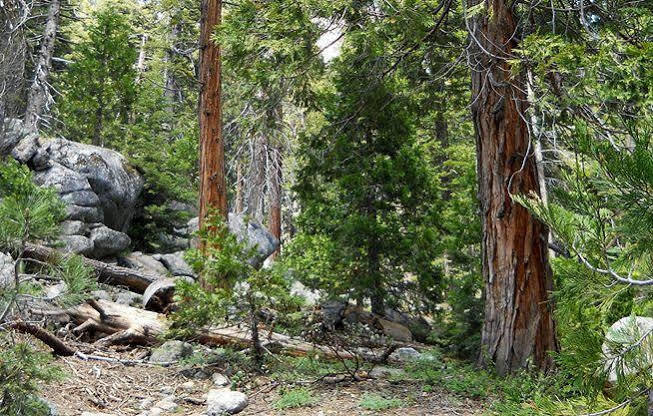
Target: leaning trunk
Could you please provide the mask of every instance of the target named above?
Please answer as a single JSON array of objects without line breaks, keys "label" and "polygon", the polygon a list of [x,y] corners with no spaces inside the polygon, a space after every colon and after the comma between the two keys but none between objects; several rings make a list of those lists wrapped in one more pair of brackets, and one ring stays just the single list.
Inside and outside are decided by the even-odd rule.
[{"label": "leaning trunk", "polygon": [[61,4],[59,0],[51,0],[48,12],[47,20],[39,53],[37,64],[35,68],[34,77],[29,92],[25,117],[25,125],[29,130],[34,131],[38,130],[39,123],[48,104],[51,100],[48,85],[51,67],[51,63],[58,25]]},{"label": "leaning trunk", "polygon": [[517,45],[515,15],[506,0],[489,0],[486,4],[489,9],[470,20],[470,38],[469,59],[472,66],[473,117],[476,131],[478,176],[482,221],[482,265],[485,282],[485,319],[482,332],[482,351],[480,362],[487,365],[492,360],[498,373],[503,375],[525,367],[531,361],[538,369],[547,370],[553,365],[549,353],[557,349],[554,325],[549,298],[552,287],[552,280],[547,257],[547,227],[535,219],[526,209],[512,201],[511,195],[539,194],[539,177],[526,122],[527,102],[523,77],[513,77],[509,59],[513,50]]}]

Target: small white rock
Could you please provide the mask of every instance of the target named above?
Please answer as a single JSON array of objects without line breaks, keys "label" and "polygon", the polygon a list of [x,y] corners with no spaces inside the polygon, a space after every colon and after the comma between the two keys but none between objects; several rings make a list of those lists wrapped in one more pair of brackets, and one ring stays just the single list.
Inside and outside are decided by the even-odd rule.
[{"label": "small white rock", "polygon": [[229,379],[227,377],[220,373],[214,373],[212,376],[212,380],[214,385],[216,386],[220,386],[221,387],[229,385],[230,383]]},{"label": "small white rock", "polygon": [[160,388],[160,392],[164,394],[173,394],[174,392],[174,388],[171,386],[164,386]]},{"label": "small white rock", "polygon": [[173,395],[166,397],[160,401],[155,404],[155,408],[158,408],[169,412],[173,412],[177,410],[179,406],[175,401],[176,397]]},{"label": "small white rock", "polygon": [[141,401],[139,405],[140,409],[143,410],[147,409],[151,407],[153,403],[153,399],[148,397],[142,400]]},{"label": "small white rock", "polygon": [[181,386],[182,389],[187,392],[193,392],[195,389],[195,382],[191,381],[190,381],[183,383]]},{"label": "small white rock", "polygon": [[208,392],[207,403],[207,416],[220,416],[225,413],[232,414],[240,413],[248,404],[248,397],[244,393],[240,392],[223,389],[213,389]]}]

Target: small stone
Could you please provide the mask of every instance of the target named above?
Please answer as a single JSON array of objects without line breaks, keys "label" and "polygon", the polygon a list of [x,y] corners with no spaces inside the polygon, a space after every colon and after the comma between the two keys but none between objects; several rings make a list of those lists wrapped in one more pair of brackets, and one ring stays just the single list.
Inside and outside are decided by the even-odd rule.
[{"label": "small stone", "polygon": [[159,416],[163,414],[164,410],[160,408],[156,407],[152,407],[146,414],[146,416]]},{"label": "small stone", "polygon": [[142,296],[136,293],[128,291],[121,291],[117,296],[115,302],[119,304],[130,306],[141,306],[142,300]]},{"label": "small stone", "polygon": [[170,394],[174,393],[174,388],[171,386],[164,386],[160,388],[160,391],[161,393],[170,395]]},{"label": "small stone", "polygon": [[183,383],[181,386],[182,389],[187,392],[193,392],[195,389],[195,382],[191,381],[190,381]]},{"label": "small stone", "polygon": [[404,362],[417,360],[421,358],[422,354],[413,348],[409,347],[404,347],[396,349],[391,355],[390,358],[395,360]]},{"label": "small stone", "polygon": [[227,377],[220,373],[214,373],[212,376],[213,385],[221,387],[227,386],[231,383]]},{"label": "small stone", "polygon": [[155,408],[157,408],[170,412],[174,412],[178,409],[179,405],[175,403],[175,399],[176,399],[174,395],[170,395],[155,404]]},{"label": "small stone", "polygon": [[141,401],[139,405],[140,409],[142,409],[143,410],[151,407],[153,403],[153,399],[151,398],[146,398],[142,400]]},{"label": "small stone", "polygon": [[189,356],[193,353],[193,348],[191,344],[177,340],[170,340],[153,350],[152,354],[149,360],[151,362],[162,363],[173,362]]},{"label": "small stone", "polygon": [[367,374],[372,378],[378,379],[381,378],[388,378],[394,376],[400,376],[405,374],[405,370],[390,367],[376,366]]},{"label": "small stone", "polygon": [[226,413],[229,414],[236,414],[243,410],[248,404],[248,397],[244,393],[235,391],[213,389],[209,391],[207,398],[207,416],[220,416]]}]

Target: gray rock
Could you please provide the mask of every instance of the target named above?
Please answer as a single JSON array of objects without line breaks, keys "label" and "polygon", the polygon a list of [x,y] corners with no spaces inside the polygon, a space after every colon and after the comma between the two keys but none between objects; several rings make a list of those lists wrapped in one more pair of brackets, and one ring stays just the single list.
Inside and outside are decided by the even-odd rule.
[{"label": "gray rock", "polygon": [[422,354],[413,348],[409,347],[403,347],[397,349],[390,355],[390,359],[404,362],[417,360],[421,358]]},{"label": "gray rock", "polygon": [[159,261],[152,256],[144,254],[140,252],[134,252],[118,258],[118,265],[130,268],[148,272],[165,276],[168,274],[166,267]]},{"label": "gray rock", "polygon": [[89,232],[89,228],[85,223],[81,221],[72,220],[68,220],[62,222],[60,226],[62,236],[63,235],[85,235]]},{"label": "gray rock", "polygon": [[98,196],[91,190],[82,190],[68,193],[61,195],[62,201],[68,205],[76,205],[82,207],[100,207],[100,200]]},{"label": "gray rock", "polygon": [[[254,256],[249,259],[249,263],[256,268],[260,268],[264,262],[279,246],[279,241],[273,236],[262,226],[252,221],[246,223],[244,214],[239,214],[229,213],[228,218],[228,228],[230,232],[236,236],[239,242],[245,241],[248,248],[256,248]],[[189,234],[196,232],[199,228],[199,218],[192,218],[187,225]]]},{"label": "gray rock", "polygon": [[27,164],[37,152],[38,148],[38,135],[31,133],[29,133],[20,140],[11,151],[11,154],[13,158],[23,164]]},{"label": "gray rock", "polygon": [[109,228],[104,226],[90,230],[90,237],[94,244],[93,257],[100,258],[120,253],[121,252],[128,248],[131,243],[131,239],[126,234]]},{"label": "gray rock", "polygon": [[5,119],[5,134],[0,136],[0,156],[5,156],[10,154],[12,150],[20,141],[24,136],[25,132],[22,126],[22,120],[16,119]]},{"label": "gray rock", "polygon": [[174,276],[189,276],[194,278],[198,277],[193,271],[191,267],[187,264],[183,257],[185,252],[180,251],[175,253],[165,254],[153,257],[156,259],[159,259],[169,272]]},{"label": "gray rock", "polygon": [[225,414],[235,414],[241,412],[248,404],[248,397],[243,393],[235,391],[215,389],[213,389],[208,392],[207,401],[207,416],[220,416]]},{"label": "gray rock", "polygon": [[181,389],[185,391],[190,393],[196,390],[196,386],[195,382],[191,381],[188,381],[180,385]]},{"label": "gray rock", "polygon": [[395,376],[400,376],[406,374],[404,370],[396,368],[381,366],[375,366],[369,373],[368,375],[373,378],[379,379],[380,378],[389,378]]},{"label": "gray rock", "polygon": [[85,207],[74,205],[66,205],[66,219],[82,221],[87,223],[102,222],[104,218],[103,214],[100,207]]},{"label": "gray rock", "polygon": [[142,296],[136,293],[128,291],[120,291],[116,297],[115,303],[131,306],[135,306],[139,307],[142,302]]},{"label": "gray rock", "polygon": [[241,214],[228,213],[228,227],[230,232],[236,236],[238,241],[242,242],[245,241],[248,248],[256,248],[255,255],[249,259],[250,264],[256,268],[260,268],[267,257],[269,257],[279,246],[279,241],[260,225],[254,222],[245,222],[245,216]]},{"label": "gray rock", "polygon": [[122,155],[109,149],[73,142],[63,139],[53,139],[48,142],[46,148],[52,162],[60,164],[76,172],[87,180],[94,193],[98,196],[104,216],[104,223],[110,228],[125,232],[134,213],[136,204],[144,183],[143,178],[127,161]]},{"label": "gray rock", "polygon": [[105,290],[96,290],[91,292],[92,297],[97,300],[102,300],[113,301],[113,299],[109,292]]},{"label": "gray rock", "polygon": [[52,300],[60,296],[67,291],[67,284],[63,281],[51,286],[47,287],[45,291],[45,296],[48,300]]},{"label": "gray rock", "polygon": [[48,400],[43,398],[41,398],[37,399],[47,407],[47,416],[59,416],[59,412],[57,406],[52,402]]},{"label": "gray rock", "polygon": [[88,256],[93,253],[95,248],[94,243],[91,239],[81,235],[62,235],[59,239],[63,245],[63,249],[65,252],[83,255]]},{"label": "gray rock", "polygon": [[220,373],[214,373],[212,376],[212,381],[215,386],[222,387],[227,386],[231,384],[228,378],[222,374]]},{"label": "gray rock", "polygon": [[13,285],[14,281],[14,265],[15,263],[10,255],[0,252],[0,288],[5,287],[3,286]]},{"label": "gray rock", "polygon": [[176,361],[189,356],[193,353],[193,348],[191,344],[177,340],[170,340],[153,350],[149,362],[164,363]]},{"label": "gray rock", "polygon": [[[653,364],[653,349],[649,348],[641,348],[635,354],[639,358],[636,360],[629,360],[627,366],[619,359],[615,346],[622,348],[627,348],[638,342],[642,345],[651,345],[653,342],[653,318],[636,316],[621,318],[610,327],[606,334],[606,339],[602,347],[604,358],[604,367],[608,375],[608,382],[615,383],[618,378],[618,371],[623,370],[624,376],[642,371],[649,371]],[[645,342],[641,342],[645,335]]]},{"label": "gray rock", "polygon": [[298,296],[302,298],[306,301],[306,305],[311,306],[316,305],[321,297],[319,292],[308,288],[299,281],[293,281],[290,290],[290,295]]},{"label": "gray rock", "polygon": [[175,401],[176,399],[174,395],[169,395],[155,404],[154,407],[157,408],[161,409],[168,412],[175,412],[179,407],[179,406]]},{"label": "gray rock", "polygon": [[421,342],[425,342],[432,329],[429,323],[424,318],[417,316],[413,316],[386,307],[385,314],[385,319],[402,325],[408,328],[411,332],[414,338]]},{"label": "gray rock", "polygon": [[331,300],[323,303],[320,307],[321,312],[322,316],[322,321],[324,326],[329,329],[333,329],[341,325],[344,316],[344,312],[346,308],[346,303],[339,301],[335,300]]},{"label": "gray rock", "polygon": [[170,234],[164,233],[160,233],[157,235],[156,242],[158,251],[165,253],[173,253],[178,251],[187,250],[190,246],[189,239],[185,236],[181,236]]}]

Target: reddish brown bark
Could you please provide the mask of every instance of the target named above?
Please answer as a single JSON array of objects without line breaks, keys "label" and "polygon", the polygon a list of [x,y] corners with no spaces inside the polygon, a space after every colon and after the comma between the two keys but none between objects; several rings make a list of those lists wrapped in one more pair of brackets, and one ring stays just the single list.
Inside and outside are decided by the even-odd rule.
[{"label": "reddish brown bark", "polygon": [[200,141],[200,227],[202,227],[208,212],[212,209],[216,210],[227,219],[227,197],[224,170],[224,144],[222,139],[221,106],[221,76],[220,51],[218,46],[211,40],[211,36],[216,26],[220,23],[221,15],[221,0],[202,0],[202,12],[200,46],[200,79],[201,87],[199,109]]},{"label": "reddish brown bark", "polygon": [[552,278],[548,264],[547,227],[538,221],[525,209],[512,201],[511,194],[539,194],[538,172],[525,118],[528,105],[522,76],[513,77],[508,60],[517,44],[515,16],[506,0],[489,0],[484,3],[488,9],[470,19],[470,40],[469,57],[472,68],[473,116],[476,131],[478,176],[482,221],[482,265],[485,282],[485,318],[482,334],[482,351],[480,362],[487,365],[492,360],[498,373],[503,375],[525,367],[531,362],[539,369],[546,370],[553,364],[549,352],[557,349],[550,294],[552,287]]},{"label": "reddish brown bark", "polygon": [[[282,220],[281,215],[281,202],[282,164],[282,157],[280,148],[272,146],[270,148],[270,155],[269,160],[270,164],[269,191],[269,207],[268,228],[270,233],[280,242],[281,240]],[[277,256],[279,252],[278,248],[271,256],[273,258]]]}]

